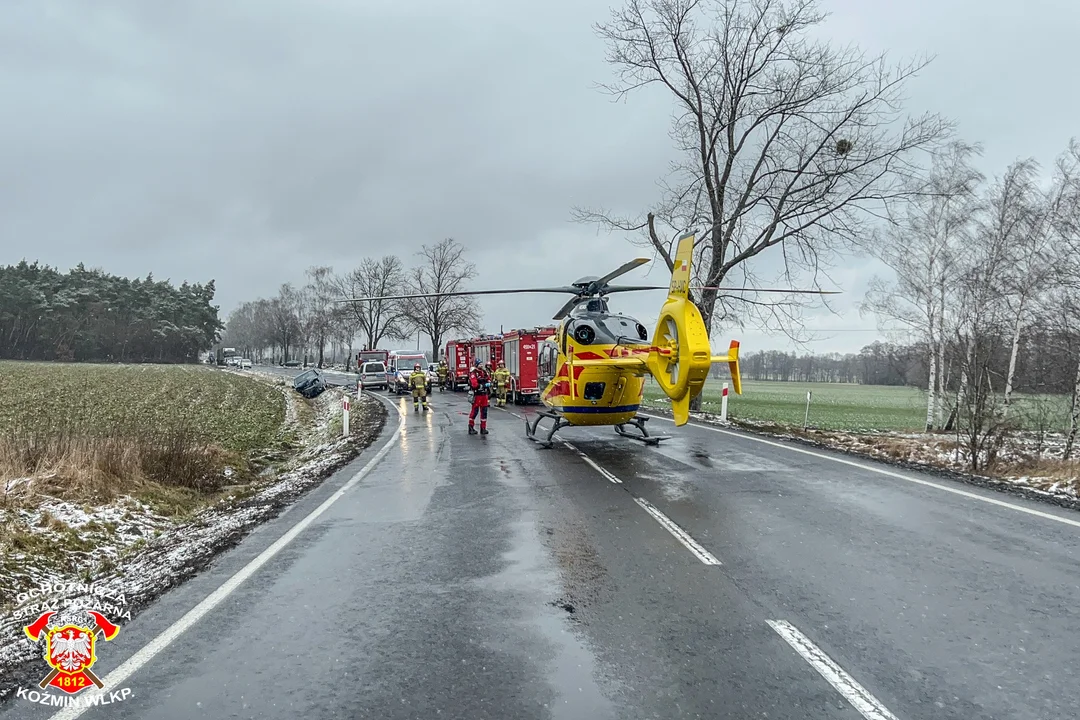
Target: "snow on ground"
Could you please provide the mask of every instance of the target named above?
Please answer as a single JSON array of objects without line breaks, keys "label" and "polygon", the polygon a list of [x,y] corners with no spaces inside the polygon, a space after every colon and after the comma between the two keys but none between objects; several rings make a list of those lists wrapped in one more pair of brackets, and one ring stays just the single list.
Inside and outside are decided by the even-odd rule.
[{"label": "snow on ground", "polygon": [[152,513],[148,506],[126,496],[104,507],[91,508],[45,496],[33,509],[0,509],[0,524],[38,536],[72,541],[61,562],[31,550],[5,559],[0,578],[0,700],[11,693],[16,685],[10,670],[41,657],[41,648],[24,637],[21,627],[34,620],[48,601],[63,607],[66,596],[63,592],[25,598],[27,591],[46,585],[89,582],[107,597],[121,597],[132,615],[166,590],[204,568],[217,553],[232,546],[258,524],[270,518],[352,458],[379,436],[386,414],[380,402],[367,396],[352,401],[349,438],[341,437],[340,417],[344,389],[330,388],[308,404],[278,375],[255,373],[281,388],[287,409],[284,431],[294,430],[301,440],[301,451],[279,466],[256,491],[230,496],[181,523]]}]

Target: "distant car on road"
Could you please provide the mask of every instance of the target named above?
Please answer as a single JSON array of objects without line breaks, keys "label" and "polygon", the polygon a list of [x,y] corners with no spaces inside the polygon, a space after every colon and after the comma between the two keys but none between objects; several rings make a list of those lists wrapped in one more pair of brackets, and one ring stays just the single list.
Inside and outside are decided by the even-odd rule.
[{"label": "distant car on road", "polygon": [[380,361],[370,361],[362,364],[359,374],[359,381],[362,389],[387,389],[387,372],[385,364]]},{"label": "distant car on road", "polygon": [[310,369],[296,376],[293,382],[293,386],[296,391],[306,398],[314,398],[323,392],[326,388],[326,384],[323,378],[322,373],[314,369]]},{"label": "distant car on road", "polygon": [[252,361],[247,358],[241,358],[239,364],[240,369],[252,369]]}]

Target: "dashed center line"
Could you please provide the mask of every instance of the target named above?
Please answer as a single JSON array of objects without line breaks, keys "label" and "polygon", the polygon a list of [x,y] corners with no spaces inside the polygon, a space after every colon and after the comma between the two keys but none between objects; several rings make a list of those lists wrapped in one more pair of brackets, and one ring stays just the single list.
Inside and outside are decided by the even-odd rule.
[{"label": "dashed center line", "polygon": [[766,620],[768,624],[820,674],[867,720],[899,720],[884,705],[794,626],[784,620]]},{"label": "dashed center line", "polygon": [[[641,507],[677,540],[689,550],[702,564],[717,566],[721,565],[720,561],[700,544],[687,532],[648,501],[634,495],[627,490],[635,502]],[[562,441],[565,446],[575,452],[588,464],[600,474],[611,482],[626,488],[621,479],[591,459],[583,452],[568,442]]]},{"label": "dashed center line", "polygon": [[595,462],[584,453],[568,442],[562,441],[566,447],[575,452],[588,464],[592,467],[600,474],[614,484],[622,485],[622,480]]},{"label": "dashed center line", "polygon": [[693,539],[687,532],[647,501],[634,495],[633,500],[655,519],[704,564],[717,566],[721,564],[719,560]]}]

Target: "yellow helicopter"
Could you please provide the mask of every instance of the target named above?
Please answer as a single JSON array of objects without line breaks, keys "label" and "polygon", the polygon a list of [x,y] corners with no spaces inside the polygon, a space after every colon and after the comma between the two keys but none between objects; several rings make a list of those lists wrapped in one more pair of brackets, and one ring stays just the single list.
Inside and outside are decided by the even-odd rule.
[{"label": "yellow helicopter", "polygon": [[[429,297],[529,293],[568,293],[574,295],[552,318],[561,322],[548,341],[555,344],[558,355],[555,370],[541,394],[542,409],[532,421],[525,419],[526,436],[547,448],[552,446],[555,433],[567,426],[613,426],[618,434],[653,445],[668,437],[650,435],[644,424],[648,418],[638,415],[643,396],[646,375],[651,375],[670,401],[676,427],[688,423],[690,402],[701,393],[713,363],[728,363],[734,392],[740,395],[739,342],[733,339],[726,355],[712,355],[709,337],[701,312],[689,298],[690,289],[709,289],[690,285],[694,232],[679,238],[669,286],[611,286],[610,281],[650,261],[646,258],[637,258],[602,277],[585,277],[565,287],[447,292],[344,299],[337,302],[360,302]],[[651,340],[643,324],[630,316],[610,312],[605,297],[611,293],[667,289],[668,293]],[[553,421],[544,439],[536,435],[544,418]],[[790,290],[763,290],[767,292],[833,294],[828,291]],[[628,425],[638,432],[626,431]]]}]

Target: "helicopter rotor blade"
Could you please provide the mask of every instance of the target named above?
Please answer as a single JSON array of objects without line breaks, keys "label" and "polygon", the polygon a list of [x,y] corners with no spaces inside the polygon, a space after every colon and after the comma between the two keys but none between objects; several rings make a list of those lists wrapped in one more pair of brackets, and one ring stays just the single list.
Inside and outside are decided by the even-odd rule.
[{"label": "helicopter rotor blade", "polygon": [[622,275],[644,264],[650,262],[650,258],[636,258],[626,263],[616,269],[610,272],[604,276],[594,281],[594,285],[601,288],[613,279]]},{"label": "helicopter rotor blade", "polygon": [[757,292],[774,293],[797,294],[814,294],[823,295],[842,294],[842,291],[809,290],[805,289],[783,288],[722,287],[715,286],[690,286],[690,289],[699,290],[715,290],[725,292]]},{"label": "helicopter rotor blade", "polygon": [[345,298],[333,301],[338,303],[412,299],[417,298],[462,296],[508,294],[541,293],[580,294],[580,289],[572,287],[551,287],[549,288],[531,288],[465,291],[451,292],[425,293]]},{"label": "helicopter rotor blade", "polygon": [[553,317],[553,320],[561,320],[583,299],[579,297],[574,297],[567,301]]},{"label": "helicopter rotor blade", "polygon": [[[691,285],[690,290],[714,290],[726,292],[757,292],[780,293],[813,294],[827,295],[836,294],[842,294],[841,291],[810,290],[787,288],[761,288],[739,287],[701,286]],[[668,290],[669,286],[612,286],[604,289],[602,294],[607,294],[621,292],[651,290]]]}]

